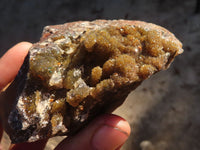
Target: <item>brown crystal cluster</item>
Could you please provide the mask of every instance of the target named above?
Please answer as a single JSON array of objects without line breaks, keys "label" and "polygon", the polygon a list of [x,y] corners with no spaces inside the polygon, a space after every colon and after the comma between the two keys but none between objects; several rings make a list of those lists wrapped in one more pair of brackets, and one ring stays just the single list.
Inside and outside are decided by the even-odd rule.
[{"label": "brown crystal cluster", "polygon": [[[8,119],[8,133],[12,133],[11,138],[13,143],[28,141],[30,142],[57,135],[69,135],[73,134],[98,114],[113,110],[123,102],[129,93],[137,87],[142,81],[158,71],[168,68],[174,57],[182,52],[182,45],[175,37],[172,33],[161,27],[148,23],[137,21],[113,20],[114,21],[99,20],[89,22],[85,21],[69,23],[63,25],[49,26],[45,27],[41,40],[32,47],[16,79],[13,84],[21,82],[20,88],[15,95],[16,101],[14,107],[9,114]],[[10,93],[8,88],[7,93]]]}]

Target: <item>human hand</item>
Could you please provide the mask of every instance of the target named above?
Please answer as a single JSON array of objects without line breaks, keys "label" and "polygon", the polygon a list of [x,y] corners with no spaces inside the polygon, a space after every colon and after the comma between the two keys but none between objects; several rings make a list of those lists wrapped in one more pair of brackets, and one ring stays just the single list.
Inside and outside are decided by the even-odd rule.
[{"label": "human hand", "polygon": [[[63,149],[72,150],[119,150],[124,143],[127,139],[130,134],[130,127],[127,121],[122,118],[118,116],[109,114],[104,115],[100,116],[95,119],[85,128],[73,137],[67,138],[62,141],[55,149],[58,150],[65,150]],[[0,60],[0,92],[4,88],[14,79],[18,72],[18,71],[23,63],[24,59],[27,54],[29,49],[33,44],[26,42],[21,42],[13,47],[9,50],[7,52]],[[41,150],[46,146],[47,139],[31,143],[26,143],[14,144],[10,146],[10,150],[36,150],[34,149]],[[3,130],[0,123],[0,140],[1,138]],[[2,149],[0,145],[0,150]]]}]

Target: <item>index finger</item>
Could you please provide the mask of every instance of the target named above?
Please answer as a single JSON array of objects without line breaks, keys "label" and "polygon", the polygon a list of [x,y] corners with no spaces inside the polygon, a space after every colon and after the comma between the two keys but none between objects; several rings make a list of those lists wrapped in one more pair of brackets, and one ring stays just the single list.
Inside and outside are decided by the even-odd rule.
[{"label": "index finger", "polygon": [[26,56],[30,47],[32,46],[32,44],[28,42],[21,42],[14,46],[5,53],[0,60],[0,72],[1,70],[0,77],[0,91],[9,83],[14,79],[18,72],[20,68],[23,63],[24,59]]}]

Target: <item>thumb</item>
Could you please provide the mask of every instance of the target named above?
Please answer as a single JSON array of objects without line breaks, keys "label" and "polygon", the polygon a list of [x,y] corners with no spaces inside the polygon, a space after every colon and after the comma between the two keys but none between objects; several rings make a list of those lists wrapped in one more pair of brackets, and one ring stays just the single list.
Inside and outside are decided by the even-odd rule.
[{"label": "thumb", "polygon": [[55,150],[65,150],[63,149],[72,150],[80,150],[78,149],[85,150],[116,150],[120,148],[122,146],[129,136],[130,132],[130,127],[127,121],[120,117],[115,115],[111,115],[107,114],[108,115],[103,115],[99,117],[93,121],[85,128],[83,130],[73,137],[64,139],[56,148]]}]

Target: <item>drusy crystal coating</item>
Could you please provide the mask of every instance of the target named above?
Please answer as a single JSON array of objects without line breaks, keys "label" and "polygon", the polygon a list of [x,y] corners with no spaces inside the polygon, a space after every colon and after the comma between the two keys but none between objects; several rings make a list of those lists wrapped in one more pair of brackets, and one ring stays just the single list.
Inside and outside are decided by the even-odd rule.
[{"label": "drusy crystal coating", "polygon": [[157,72],[168,68],[174,57],[183,52],[181,42],[176,39],[174,35],[162,27],[152,24],[138,21],[116,20],[97,20],[92,22],[84,21],[68,23],[61,25],[49,26],[45,27],[40,41],[32,46],[17,77],[10,87],[2,94],[7,95],[12,91],[16,93],[9,97],[13,102],[14,106],[6,111],[4,119],[7,119],[6,129],[13,143],[25,142],[26,141],[31,142],[58,135],[72,135],[96,116],[102,113],[113,110],[123,102],[129,93],[137,87],[141,82]]}]

